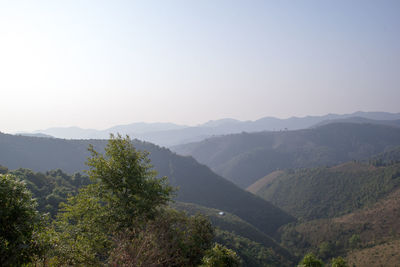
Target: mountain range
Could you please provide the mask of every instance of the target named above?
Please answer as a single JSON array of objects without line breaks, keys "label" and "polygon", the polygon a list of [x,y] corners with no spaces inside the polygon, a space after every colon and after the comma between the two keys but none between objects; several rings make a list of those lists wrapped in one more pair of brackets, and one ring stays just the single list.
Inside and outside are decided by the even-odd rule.
[{"label": "mountain range", "polygon": [[[281,119],[272,117],[266,117],[253,121],[242,121],[228,118],[210,121],[196,126],[189,126],[170,123],[146,123],[142,122],[115,126],[104,130],[84,129],[77,127],[60,127],[34,131],[32,134],[44,134],[58,138],[73,139],[108,139],[110,133],[128,134],[132,137],[159,145],[169,147],[186,143],[200,141],[211,136],[245,132],[293,130],[309,128],[321,123],[329,123],[335,120],[339,120],[356,117],[378,121],[383,121],[400,120],[400,113],[374,112],[363,112],[359,111],[351,114],[329,114],[322,116],[293,117],[285,119]],[[23,135],[30,133],[19,133]]]},{"label": "mountain range", "polygon": [[281,169],[315,167],[333,165],[351,160],[359,160],[371,157],[376,154],[400,145],[400,128],[385,125],[353,123],[332,123],[325,125],[302,130],[269,132],[244,133],[213,137],[202,141],[173,147],[172,150],[180,154],[193,156],[197,161],[210,167],[212,170],[243,188],[247,187],[270,173]]},{"label": "mountain range", "polygon": [[[201,141],[175,146],[170,149],[138,140],[132,141],[136,149],[149,152],[151,161],[160,176],[168,176],[170,183],[178,189],[172,207],[193,214],[198,212],[205,214],[216,228],[216,241],[238,252],[247,266],[293,266],[305,253],[312,252],[327,263],[334,257],[343,256],[350,266],[395,266],[400,259],[398,253],[400,246],[400,208],[400,133],[399,120],[393,117],[383,120],[377,112],[375,118],[354,117],[330,119],[313,124],[306,129],[235,133],[209,137]],[[79,173],[69,176],[56,168],[70,173],[81,171],[86,168],[84,163],[89,155],[87,148],[91,143],[98,152],[103,152],[108,140],[71,140],[33,136],[20,136],[0,133],[0,164],[14,170],[9,172],[27,180],[32,192],[43,195],[38,199],[39,207],[54,214],[59,203],[65,200],[68,194],[75,194],[79,187],[90,181]],[[221,121],[211,121],[204,126],[213,129],[222,125],[233,125],[239,122],[228,119]],[[17,168],[27,168],[44,173],[35,173],[29,170]],[[172,133],[186,128],[167,130]],[[0,166],[0,174],[8,169]]]}]

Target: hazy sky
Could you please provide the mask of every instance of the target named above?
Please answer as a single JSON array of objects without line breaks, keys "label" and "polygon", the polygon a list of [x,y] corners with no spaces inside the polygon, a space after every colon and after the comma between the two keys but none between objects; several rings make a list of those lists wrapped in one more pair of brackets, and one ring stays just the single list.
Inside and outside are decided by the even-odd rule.
[{"label": "hazy sky", "polygon": [[102,129],[115,125],[141,121],[150,122],[172,122],[193,125],[212,119],[228,117],[253,120],[266,116],[286,117],[338,113],[350,113],[358,110],[400,112],[400,1],[368,0],[262,1],[205,0],[159,1],[109,1],[92,0],[34,1],[0,0],[0,132],[24,131],[59,126],[76,126]]}]

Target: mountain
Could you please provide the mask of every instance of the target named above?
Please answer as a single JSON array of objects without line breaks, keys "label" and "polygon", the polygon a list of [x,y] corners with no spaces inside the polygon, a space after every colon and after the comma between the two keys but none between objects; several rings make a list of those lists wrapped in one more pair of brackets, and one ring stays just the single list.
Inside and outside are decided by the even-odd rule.
[{"label": "mountain", "polygon": [[274,177],[270,175],[263,179],[270,180],[253,192],[276,205],[295,217],[307,220],[323,218],[330,218],[339,216],[373,204],[400,186],[400,163],[379,167],[366,163],[352,162],[348,162],[343,164],[331,167],[327,167],[286,171]]},{"label": "mountain", "polygon": [[322,116],[290,117],[286,119],[282,119],[271,117],[264,117],[254,121],[241,121],[228,118],[210,121],[193,127],[168,123],[137,123],[115,126],[104,130],[82,129],[77,127],[59,128],[52,128],[44,130],[35,131],[35,133],[44,133],[58,138],[75,139],[107,139],[110,133],[115,133],[128,134],[132,137],[159,145],[169,147],[181,144],[200,141],[215,135],[223,135],[235,133],[248,132],[291,130],[306,129],[324,121],[331,120],[344,119],[354,117],[360,117],[375,120],[400,120],[400,113],[372,112],[363,112],[359,111],[351,114],[329,114]]},{"label": "mountain", "polygon": [[203,141],[173,147],[172,150],[182,155],[191,155],[199,162],[208,166],[217,173],[243,188],[246,188],[261,178],[276,170],[294,168],[301,168],[333,165],[351,160],[360,160],[400,145],[400,129],[388,126],[368,124],[334,123],[314,128],[292,131],[266,132],[233,134],[229,135],[209,138]]},{"label": "mountain", "polygon": [[[138,150],[145,150],[149,152],[151,161],[160,176],[167,176],[171,184],[179,188],[176,198],[177,201],[193,203],[230,212],[238,216],[268,235],[273,235],[280,226],[294,220],[294,218],[268,202],[241,189],[230,182],[214,173],[207,167],[196,162],[193,158],[180,156],[165,148],[161,148],[153,144],[137,141],[133,143]],[[53,169],[61,169],[69,173],[80,171],[86,168],[84,163],[89,155],[87,148],[92,143],[97,151],[103,151],[107,140],[67,140],[63,139],[16,136],[5,134],[0,134],[0,165],[6,166],[11,169],[26,168],[42,172]]]},{"label": "mountain", "polygon": [[53,138],[53,136],[45,134],[39,133],[17,133],[16,135],[26,136],[35,137],[40,137]]},{"label": "mountain", "polygon": [[[226,232],[231,233],[230,235],[234,235],[257,243],[264,248],[272,249],[273,253],[279,255],[281,259],[292,260],[292,261],[296,259],[287,250],[282,247],[271,238],[263,233],[253,226],[235,215],[224,211],[223,215],[220,214],[221,210],[213,209],[191,203],[176,202],[172,204],[173,208],[187,212],[190,215],[194,215],[200,213],[208,217],[210,220],[213,226]],[[255,266],[271,266],[269,265],[259,261],[258,264],[252,264]],[[224,240],[221,240],[223,244],[229,247],[236,242],[228,242],[224,243]],[[274,266],[284,266],[281,260],[276,260],[279,264],[271,265]],[[232,248],[236,251],[242,251],[243,248],[236,249]],[[253,262],[258,256],[253,254],[253,255]],[[273,258],[273,254],[269,256],[267,252],[268,258]],[[291,267],[294,264],[290,264]]]},{"label": "mountain", "polygon": [[312,251],[320,257],[327,259],[332,257],[345,256],[349,266],[386,266],[396,266],[400,258],[398,252],[400,248],[400,227],[399,223],[400,217],[400,187],[395,190],[372,205],[363,208],[342,216],[326,219],[320,219],[303,222],[296,225],[289,225],[285,226],[280,229],[281,237],[281,245],[285,246],[293,253],[303,255],[308,252]]},{"label": "mountain", "polygon": [[278,241],[295,255],[303,255],[308,252],[312,252],[326,261],[332,257],[345,256],[350,266],[396,266],[399,256],[397,252],[400,247],[400,208],[400,147],[362,162],[348,162],[332,167],[305,169],[274,173],[257,182],[259,187],[250,186],[257,194],[271,200],[278,206],[299,218],[298,222],[280,227]]},{"label": "mountain", "polygon": [[45,134],[50,135],[57,138],[74,139],[108,139],[111,132],[113,134],[119,133],[123,135],[128,134],[139,135],[147,133],[162,131],[173,130],[180,129],[188,127],[171,123],[149,123],[139,122],[135,123],[123,125],[118,125],[104,130],[88,129],[84,129],[77,127],[56,127],[42,130],[38,130],[33,133],[36,134]]},{"label": "mountain", "polygon": [[313,127],[317,127],[333,123],[351,123],[368,124],[387,125],[387,126],[400,127],[400,119],[394,120],[378,120],[370,119],[362,117],[349,117],[351,118],[338,119],[326,120],[319,123],[313,126]]}]

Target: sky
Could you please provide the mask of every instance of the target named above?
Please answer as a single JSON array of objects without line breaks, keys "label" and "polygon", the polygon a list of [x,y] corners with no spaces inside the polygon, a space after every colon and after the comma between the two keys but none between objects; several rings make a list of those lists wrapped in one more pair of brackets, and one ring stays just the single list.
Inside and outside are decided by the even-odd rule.
[{"label": "sky", "polygon": [[172,122],[180,124],[193,125],[216,119],[229,118],[252,120],[267,116],[282,118],[333,113],[343,114],[358,111],[373,111],[400,112],[400,0],[352,0],[256,1],[214,0],[104,1],[98,0],[38,1],[0,0],[0,132],[30,131],[52,127],[78,126],[84,128],[104,129],[115,125],[137,122]]}]

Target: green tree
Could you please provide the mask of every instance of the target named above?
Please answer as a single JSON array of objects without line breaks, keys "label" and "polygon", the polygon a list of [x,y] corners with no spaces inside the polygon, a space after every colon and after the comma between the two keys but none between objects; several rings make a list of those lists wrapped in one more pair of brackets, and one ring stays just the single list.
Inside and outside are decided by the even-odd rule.
[{"label": "green tree", "polygon": [[329,242],[322,242],[319,246],[319,248],[318,255],[324,259],[326,259],[330,257],[334,251],[334,246]]},{"label": "green tree", "polygon": [[357,234],[353,234],[349,239],[349,246],[353,249],[357,248],[358,247],[361,240],[359,235]]},{"label": "green tree", "polygon": [[309,253],[304,256],[304,257],[300,262],[298,266],[299,267],[323,267],[324,265],[325,264],[312,253]]},{"label": "green tree", "polygon": [[78,195],[69,198],[67,203],[62,206],[61,211],[49,232],[54,248],[51,252],[51,263],[55,265],[72,265],[99,266],[109,264],[113,266],[194,266],[200,264],[205,252],[211,245],[213,237],[213,230],[209,221],[200,216],[189,217],[184,214],[166,208],[173,190],[167,183],[167,177],[157,179],[146,153],[138,151],[134,148],[129,137],[123,138],[119,135],[115,138],[112,134],[109,142],[105,149],[105,155],[96,152],[93,147],[89,148],[92,156],[88,160],[89,169],[88,174],[93,183],[81,189]]},{"label": "green tree", "polygon": [[132,225],[140,220],[144,221],[153,218],[159,207],[167,204],[171,199],[171,195],[173,188],[168,185],[166,177],[160,178],[156,178],[156,173],[152,168],[147,152],[136,151],[129,137],[123,138],[119,135],[116,137],[112,134],[108,143],[105,149],[105,156],[94,150],[93,146],[88,147],[91,155],[87,162],[90,169],[88,173],[91,180],[99,185],[100,198],[106,203],[109,213],[109,219],[113,220],[113,225],[117,228],[123,229]]},{"label": "green tree", "polygon": [[0,261],[3,266],[8,266],[21,265],[30,262],[35,255],[40,251],[37,243],[33,239],[35,232],[39,231],[41,224],[41,217],[36,208],[36,201],[32,198],[32,194],[28,191],[25,184],[17,179],[13,176],[8,174],[0,174]]},{"label": "green tree", "polygon": [[106,208],[99,197],[98,184],[93,184],[85,187],[80,190],[78,195],[68,198],[67,203],[61,205],[61,208],[52,226],[48,231],[53,248],[50,252],[50,257],[52,257],[52,263],[57,266],[61,265],[74,266],[78,265],[91,266],[100,266],[107,257],[112,243],[109,237],[110,233],[109,228],[109,220]]},{"label": "green tree", "polygon": [[348,267],[348,265],[346,261],[341,257],[336,257],[338,258],[333,258],[331,262],[331,267]]},{"label": "green tree", "polygon": [[239,256],[234,251],[229,249],[224,246],[217,243],[212,249],[208,250],[206,254],[203,259],[203,267],[238,267],[242,265],[241,260]]}]

